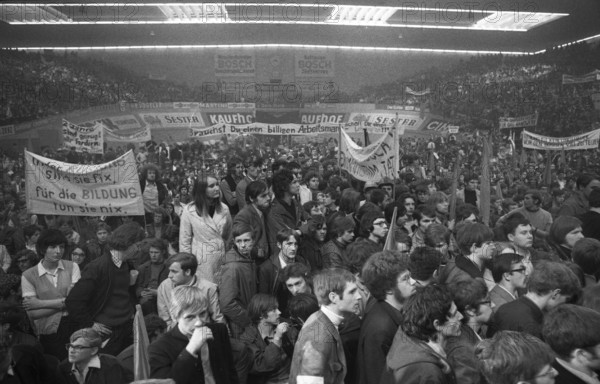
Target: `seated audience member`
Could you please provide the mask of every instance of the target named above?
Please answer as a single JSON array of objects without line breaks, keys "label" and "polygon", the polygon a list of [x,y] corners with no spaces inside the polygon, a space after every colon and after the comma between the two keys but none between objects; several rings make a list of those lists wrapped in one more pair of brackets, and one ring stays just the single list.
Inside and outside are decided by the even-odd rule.
[{"label": "seated audience member", "polygon": [[582,232],[585,237],[600,240],[600,189],[595,189],[590,192],[589,199],[589,211],[581,216],[582,228]]},{"label": "seated audience member", "polygon": [[53,355],[60,359],[64,359],[67,355],[64,346],[73,330],[78,328],[73,318],[68,313],[65,303],[66,299],[74,285],[79,281],[81,274],[77,264],[67,260],[62,259],[67,240],[59,230],[50,229],[42,232],[37,243],[38,254],[41,260],[37,265],[23,272],[21,282],[23,301],[23,305],[29,317],[33,321],[41,343],[44,348],[45,353]]},{"label": "seated audience member", "polygon": [[297,253],[298,247],[298,238],[294,230],[290,229],[282,229],[276,235],[278,252],[275,253],[259,267],[259,293],[263,293],[275,296],[278,300],[279,308],[285,312],[287,308],[287,300],[288,296],[287,291],[283,284],[278,277],[286,266],[295,263],[301,263],[308,266],[307,262]]},{"label": "seated audience member", "polygon": [[481,331],[483,326],[487,324],[491,318],[493,305],[488,296],[487,287],[482,279],[473,279],[469,281],[462,281],[449,287],[452,293],[456,306],[463,316],[460,336],[447,337],[445,349],[448,360],[454,371],[456,376],[457,383],[466,384],[477,384],[482,383],[477,361],[474,354],[475,346],[482,338]]},{"label": "seated audience member", "polygon": [[596,284],[600,275],[600,240],[587,238],[582,239],[577,241],[574,246],[571,253],[573,260],[583,271],[585,275],[585,287]]},{"label": "seated audience member", "polygon": [[294,349],[289,384],[300,384],[309,380],[319,380],[324,383],[339,384],[343,383],[348,370],[344,348],[338,329],[344,319],[344,315],[353,313],[357,309],[360,298],[354,275],[345,270],[337,269],[327,269],[317,273],[313,280],[315,293],[322,308],[310,316],[305,323],[300,333]]},{"label": "seated audience member", "polygon": [[566,216],[559,216],[555,221],[550,228],[548,240],[549,240],[549,244],[560,260],[567,261],[572,261],[572,257],[571,253],[573,248],[577,241],[584,238],[582,231],[582,224],[580,220],[574,217]]},{"label": "seated audience member", "polygon": [[555,384],[582,384],[598,382],[598,375],[594,372],[600,370],[600,313],[590,309],[570,304],[564,304],[547,313],[544,320],[543,333],[545,342],[550,346],[557,356],[552,366],[559,373],[555,380]]},{"label": "seated audience member", "polygon": [[254,242],[252,237],[253,229],[244,224],[238,224],[233,227],[232,234],[234,240],[233,246],[225,255],[218,271],[218,275],[217,279],[220,290],[219,295],[219,303],[221,310],[227,321],[233,337],[238,338],[251,323],[247,308],[251,299],[257,292],[257,275],[255,262],[251,257]]},{"label": "seated audience member", "polygon": [[232,351],[227,328],[225,324],[211,322],[208,310],[208,302],[205,295],[200,288],[193,286],[179,286],[174,289],[171,299],[173,307],[172,312],[176,321],[175,326],[149,346],[149,358],[152,378],[173,378],[177,384],[214,383],[223,384],[238,383],[238,376],[235,369],[232,355]]},{"label": "seated audience member", "polygon": [[515,253],[502,253],[494,257],[492,265],[492,274],[496,285],[490,290],[490,299],[494,305],[493,312],[495,313],[499,307],[509,302],[516,300],[518,296],[518,290],[525,290],[529,275],[527,269],[523,263],[523,256]]},{"label": "seated audience member", "polygon": [[149,243],[149,248],[148,252],[150,260],[138,267],[138,276],[136,282],[136,295],[142,308],[144,314],[157,313],[157,304],[158,288],[161,283],[168,278],[169,270],[165,263],[165,259],[167,252],[167,245],[165,241],[160,239],[151,239]]},{"label": "seated audience member", "polygon": [[248,379],[250,383],[288,383],[291,359],[285,352],[282,346],[284,335],[288,332],[289,323],[281,321],[276,297],[264,294],[255,294],[248,304],[248,311],[252,324],[246,328],[240,339],[248,346],[252,353],[253,363]]},{"label": "seated audience member", "polygon": [[491,338],[479,342],[475,349],[475,355],[480,363],[480,370],[489,384],[534,384],[553,383],[556,372],[551,365],[554,359],[554,354],[548,345],[544,343],[539,339],[529,334],[513,331],[500,331]]},{"label": "seated audience member", "polygon": [[465,223],[460,225],[457,231],[457,240],[458,246],[462,254],[456,257],[455,261],[449,261],[446,267],[440,269],[439,282],[448,285],[475,278],[481,278],[485,280],[490,290],[493,286],[493,280],[491,273],[487,267],[495,251],[495,247],[493,241],[493,233],[489,227],[479,223]]},{"label": "seated audience member", "polygon": [[168,329],[172,329],[176,323],[175,315],[172,311],[174,307],[171,297],[174,288],[180,286],[194,286],[200,289],[204,294],[208,303],[208,314],[210,319],[214,322],[223,322],[225,321],[220,309],[217,285],[207,280],[196,275],[197,263],[197,259],[193,254],[182,252],[169,257],[165,263],[169,269],[168,279],[164,280],[159,286],[157,300],[158,314],[167,324]]},{"label": "seated audience member", "polygon": [[[160,336],[166,332],[167,328],[166,322],[160,318],[157,314],[154,313],[144,316],[144,323],[148,337],[149,343],[155,342]],[[120,364],[127,370],[133,372],[134,370],[134,344],[124,349],[117,357]]]},{"label": "seated audience member", "polygon": [[306,226],[304,226],[300,229],[305,232],[302,240],[299,245],[298,254],[304,258],[309,265],[311,270],[315,271],[323,269],[323,258],[321,252],[321,248],[325,240],[327,232],[327,225],[323,215],[312,215],[308,221]]},{"label": "seated audience member", "polygon": [[409,261],[409,269],[411,272],[411,276],[416,282],[416,286],[425,286],[437,282],[439,272],[438,272],[443,258],[441,253],[437,249],[426,246],[417,248],[410,254]]},{"label": "seated audience member", "polygon": [[396,334],[386,360],[386,364],[379,384],[430,383],[455,383],[454,373],[447,361],[443,346],[449,336],[460,336],[462,315],[458,310],[448,290],[440,285],[435,284],[420,288],[405,302],[401,312],[402,320],[401,327]]},{"label": "seated audience member", "polygon": [[390,349],[395,335],[402,320],[401,310],[405,302],[415,291],[416,287],[415,280],[411,277],[407,257],[392,251],[384,251],[371,255],[362,268],[362,279],[375,301],[367,310],[362,322],[359,339],[356,369],[359,383],[378,383],[385,366],[385,359]]},{"label": "seated audience member", "polygon": [[322,248],[321,251],[323,258],[323,268],[347,268],[347,247],[354,239],[354,233],[355,223],[351,216],[345,216],[334,218],[330,230],[333,238],[325,243]]},{"label": "seated audience member", "polygon": [[541,339],[544,313],[557,306],[566,302],[580,292],[581,286],[575,274],[566,265],[556,262],[540,261],[531,275],[527,284],[527,294],[501,306],[493,316],[492,325],[488,332],[488,337],[501,330],[510,330],[529,333]]},{"label": "seated audience member", "polygon": [[60,383],[70,384],[91,383],[127,384],[133,380],[133,373],[120,365],[118,360],[113,356],[99,353],[102,342],[100,334],[91,328],[84,328],[73,333],[70,338],[70,343],[66,344],[66,348],[68,351],[68,359],[59,364],[57,377]]}]

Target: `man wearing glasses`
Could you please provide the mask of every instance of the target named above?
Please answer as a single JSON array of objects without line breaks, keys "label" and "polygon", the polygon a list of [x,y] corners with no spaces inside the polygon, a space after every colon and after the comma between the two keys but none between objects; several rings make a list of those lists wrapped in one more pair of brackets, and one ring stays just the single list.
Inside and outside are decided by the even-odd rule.
[{"label": "man wearing glasses", "polygon": [[494,304],[493,312],[495,313],[501,305],[517,300],[519,289],[525,289],[529,274],[523,262],[523,256],[515,253],[503,253],[495,256],[492,265],[492,275],[496,284],[490,292],[490,299]]},{"label": "man wearing glasses", "polygon": [[115,357],[99,353],[102,342],[101,336],[92,328],[84,328],[73,333],[70,338],[70,343],[66,344],[66,348],[68,352],[68,359],[62,362],[58,368],[58,382],[71,384],[80,383],[99,383],[124,384],[133,381],[133,374],[124,368]]}]

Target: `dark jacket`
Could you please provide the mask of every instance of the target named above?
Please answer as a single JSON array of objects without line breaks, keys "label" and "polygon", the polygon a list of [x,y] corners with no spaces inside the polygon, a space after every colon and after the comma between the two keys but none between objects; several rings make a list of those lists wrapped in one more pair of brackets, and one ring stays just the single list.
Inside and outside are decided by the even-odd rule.
[{"label": "dark jacket", "polygon": [[464,256],[458,255],[455,260],[450,260],[445,267],[440,268],[439,276],[438,280],[440,284],[444,284],[448,285],[477,278],[483,278],[483,272],[474,264]]},{"label": "dark jacket", "polygon": [[257,259],[260,262],[266,260],[270,254],[269,248],[270,250],[267,234],[266,218],[267,212],[263,213],[262,219],[253,204],[249,204],[239,211],[232,222],[234,227],[239,224],[243,224],[252,229],[252,237],[254,241],[253,257]]},{"label": "dark jacket", "polygon": [[261,335],[258,329],[254,324],[245,329],[245,331],[240,338],[248,347],[251,351],[254,362],[249,377],[249,383],[254,384],[265,383],[271,380],[278,382],[283,382],[288,381],[291,363],[291,359],[282,348],[273,343],[267,344]]},{"label": "dark jacket", "polygon": [[385,360],[402,319],[400,312],[385,301],[377,301],[370,307],[363,320],[359,338],[357,362],[356,366],[358,374],[358,383],[363,384],[378,384],[382,373],[385,368]]},{"label": "dark jacket", "polygon": [[[149,358],[151,370],[151,378],[161,379],[166,378],[171,378],[178,384],[205,384],[203,367],[200,356],[194,357],[185,349],[189,341],[179,330],[178,325],[149,346]],[[210,359],[210,363],[216,384],[227,384],[238,383],[238,377],[234,365],[231,346],[226,325],[219,323],[207,324],[212,332],[214,338],[207,341]]]},{"label": "dark jacket", "polygon": [[13,367],[14,376],[11,379],[7,374],[1,382],[27,384],[45,384],[55,382],[55,372],[50,371],[46,360],[41,352],[32,346],[26,345],[15,345],[11,347]]},{"label": "dark jacket", "polygon": [[381,377],[380,384],[455,384],[456,380],[451,367],[445,358],[437,353],[423,341],[406,335],[400,328],[395,337],[391,348],[386,359],[386,367]]},{"label": "dark jacket", "polygon": [[461,335],[456,337],[451,337],[447,338],[446,343],[445,350],[447,354],[447,359],[455,373],[457,382],[467,384],[477,384],[485,382],[482,378],[478,366],[478,362],[474,351],[476,344],[480,341],[474,330],[464,323],[461,327]]},{"label": "dark jacket", "polygon": [[323,268],[341,268],[348,269],[347,252],[346,246],[340,243],[336,239],[332,239],[324,244],[321,249],[321,253],[323,258]]},{"label": "dark jacket", "polygon": [[300,228],[304,215],[304,211],[301,206],[296,200],[292,198],[292,203],[291,207],[295,214],[296,215],[291,214],[280,199],[275,199],[269,212],[267,215],[268,241],[272,249],[275,249],[277,242],[276,236],[279,231],[287,228],[295,230]]},{"label": "dark jacket", "polygon": [[312,236],[308,235],[305,237],[303,237],[298,250],[298,254],[302,256],[306,260],[310,267],[312,272],[323,269],[323,259],[321,251],[322,243],[318,243]]},{"label": "dark jacket", "polygon": [[111,293],[116,289],[125,289],[130,293],[132,313],[135,303],[135,293],[134,286],[120,287],[115,286],[114,281],[114,277],[109,263],[113,263],[109,252],[107,252],[101,257],[91,262],[82,273],[81,279],[74,285],[66,299],[65,303],[70,316],[83,328],[92,326],[96,317],[102,310],[106,304]]},{"label": "dark jacket", "polygon": [[[109,355],[99,354],[101,369],[94,368],[90,368],[85,379],[85,384],[125,384],[130,383],[133,379],[133,373],[124,368],[115,357]],[[59,365],[57,375],[58,379],[61,384],[79,384],[75,377],[71,372],[72,364],[67,359]]]},{"label": "dark jacket", "polygon": [[538,338],[542,339],[543,312],[535,303],[525,296],[523,296],[501,306],[494,315],[492,321],[492,326],[489,328],[487,336],[492,337],[496,331],[507,330],[522,332],[526,332]]},{"label": "dark jacket", "polygon": [[568,370],[561,364],[557,361],[555,359],[551,366],[558,371],[558,376],[555,377],[554,382],[556,384],[586,384],[586,382],[581,379]]},{"label": "dark jacket", "polygon": [[219,298],[220,308],[227,321],[240,327],[240,332],[251,323],[247,309],[248,304],[253,295],[257,293],[258,288],[256,266],[253,260],[245,257],[240,254],[234,246],[225,255],[218,272]]},{"label": "dark jacket", "polygon": [[[282,269],[278,254],[279,253],[275,253],[266,261],[259,266],[259,293],[263,293],[275,296],[278,300],[280,311],[285,314],[287,310],[287,302],[290,294],[284,283],[280,281],[280,276]],[[308,263],[303,258],[297,254],[295,258],[297,262],[301,263],[309,267]]]},{"label": "dark jacket", "polygon": [[[151,261],[148,261],[137,268],[139,273],[136,282],[136,296],[140,297],[143,289],[148,288],[150,282],[151,276]],[[169,272],[169,268],[162,262],[160,270],[158,276],[158,285],[168,278]]]},{"label": "dark jacket", "polygon": [[582,224],[582,231],[584,236],[589,238],[593,238],[599,240],[600,240],[600,213],[591,211],[587,211],[581,218]]}]

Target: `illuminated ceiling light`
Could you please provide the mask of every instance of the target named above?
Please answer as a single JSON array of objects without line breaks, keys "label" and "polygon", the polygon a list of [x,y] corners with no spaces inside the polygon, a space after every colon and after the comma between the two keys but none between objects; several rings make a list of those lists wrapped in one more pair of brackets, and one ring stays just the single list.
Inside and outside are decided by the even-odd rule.
[{"label": "illuminated ceiling light", "polygon": [[375,51],[396,52],[414,52],[467,54],[471,55],[480,54],[527,55],[529,52],[501,51],[461,50],[418,48],[390,47],[347,46],[333,45],[291,44],[224,44],[202,45],[193,45],[144,45],[122,46],[74,46],[54,47],[50,46],[38,47],[16,47],[11,49],[27,51],[55,50],[66,51],[103,50],[145,50],[168,49],[250,49],[263,48],[267,49],[276,48],[307,49],[321,49],[359,51],[364,51],[371,52]]}]

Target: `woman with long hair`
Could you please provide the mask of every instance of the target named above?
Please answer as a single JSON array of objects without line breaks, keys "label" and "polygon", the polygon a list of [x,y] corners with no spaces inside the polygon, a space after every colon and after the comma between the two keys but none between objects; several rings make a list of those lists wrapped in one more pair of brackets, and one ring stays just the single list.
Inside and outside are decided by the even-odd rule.
[{"label": "woman with long hair", "polygon": [[193,190],[193,202],[183,208],[179,236],[179,251],[193,253],[198,261],[197,275],[215,283],[215,273],[224,255],[231,234],[232,220],[228,207],[222,203],[219,183],[217,178],[213,175],[209,175],[196,181]]}]

